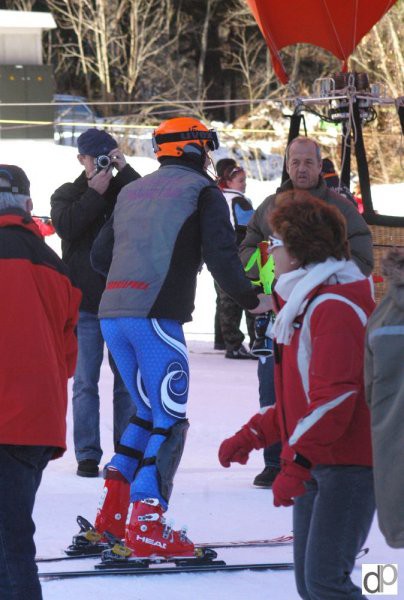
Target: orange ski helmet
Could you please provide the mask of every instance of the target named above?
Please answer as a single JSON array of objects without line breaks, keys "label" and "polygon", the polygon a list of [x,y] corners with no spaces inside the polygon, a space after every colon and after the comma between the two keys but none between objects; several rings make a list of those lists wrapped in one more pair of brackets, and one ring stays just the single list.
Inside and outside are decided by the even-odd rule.
[{"label": "orange ski helmet", "polygon": [[216,150],[219,146],[218,136],[215,130],[209,129],[201,122],[197,119],[190,117],[179,117],[166,120],[159,125],[154,131],[152,137],[153,149],[158,158],[165,156],[180,157],[184,154],[190,154],[195,153],[202,155],[203,150]]}]

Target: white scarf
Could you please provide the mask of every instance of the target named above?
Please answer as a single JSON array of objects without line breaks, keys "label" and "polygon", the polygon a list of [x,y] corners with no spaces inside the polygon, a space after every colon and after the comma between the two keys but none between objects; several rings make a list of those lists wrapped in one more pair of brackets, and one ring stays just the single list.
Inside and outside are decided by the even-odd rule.
[{"label": "white scarf", "polygon": [[334,258],[328,258],[325,262],[308,265],[304,268],[300,268],[280,276],[274,289],[286,303],[277,315],[270,335],[275,338],[277,342],[286,345],[290,344],[294,331],[293,322],[297,316],[303,312],[308,302],[307,297],[313,289],[322,284],[343,284],[365,279],[357,265],[351,260],[338,260]]}]

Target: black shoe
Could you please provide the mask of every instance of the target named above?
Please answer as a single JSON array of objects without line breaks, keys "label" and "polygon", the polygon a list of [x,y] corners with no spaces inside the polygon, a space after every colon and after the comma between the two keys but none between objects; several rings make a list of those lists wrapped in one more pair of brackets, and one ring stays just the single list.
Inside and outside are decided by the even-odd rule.
[{"label": "black shoe", "polygon": [[78,462],[77,475],[83,477],[98,477],[99,473],[99,469],[97,461],[93,459],[86,459]]},{"label": "black shoe", "polygon": [[237,349],[235,350],[227,350],[225,354],[225,358],[232,359],[249,359],[253,358],[249,351],[242,345]]},{"label": "black shoe", "polygon": [[265,488],[271,488],[274,481],[276,477],[280,472],[280,468],[268,466],[267,465],[261,473],[256,476],[253,482],[253,485],[258,487]]}]

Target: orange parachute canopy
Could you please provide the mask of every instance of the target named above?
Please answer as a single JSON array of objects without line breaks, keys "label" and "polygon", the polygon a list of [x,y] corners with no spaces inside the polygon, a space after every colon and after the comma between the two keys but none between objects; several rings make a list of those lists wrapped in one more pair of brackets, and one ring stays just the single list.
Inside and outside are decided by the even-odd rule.
[{"label": "orange parachute canopy", "polygon": [[247,0],[253,14],[269,48],[275,73],[282,83],[288,83],[288,78],[280,57],[279,52],[284,47],[298,43],[308,43],[324,48],[343,61],[343,70],[346,70],[348,59],[361,39],[381,18],[394,4],[397,0]]}]

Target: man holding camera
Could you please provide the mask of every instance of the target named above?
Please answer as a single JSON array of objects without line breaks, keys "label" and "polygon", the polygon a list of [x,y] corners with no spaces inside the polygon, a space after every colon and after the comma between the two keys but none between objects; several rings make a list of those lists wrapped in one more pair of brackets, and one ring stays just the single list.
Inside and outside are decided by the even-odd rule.
[{"label": "man holding camera", "polygon": [[[85,169],[74,182],[64,184],[55,191],[51,198],[51,218],[57,233],[62,238],[62,258],[69,267],[72,278],[83,294],[78,325],[78,358],[73,387],[73,410],[75,451],[78,464],[77,475],[85,477],[98,477],[102,451],[100,443],[99,418],[99,398],[98,385],[103,354],[104,344],[97,315],[99,305],[106,281],[100,274],[93,271],[90,262],[90,253],[93,242],[102,227],[112,214],[118,194],[124,186],[141,176],[128,164],[115,139],[105,131],[91,128],[78,137],[78,161]],[[109,361],[114,377],[113,397],[114,407],[114,444],[118,443],[122,432],[126,427],[133,412],[133,404],[110,354]]]}]

